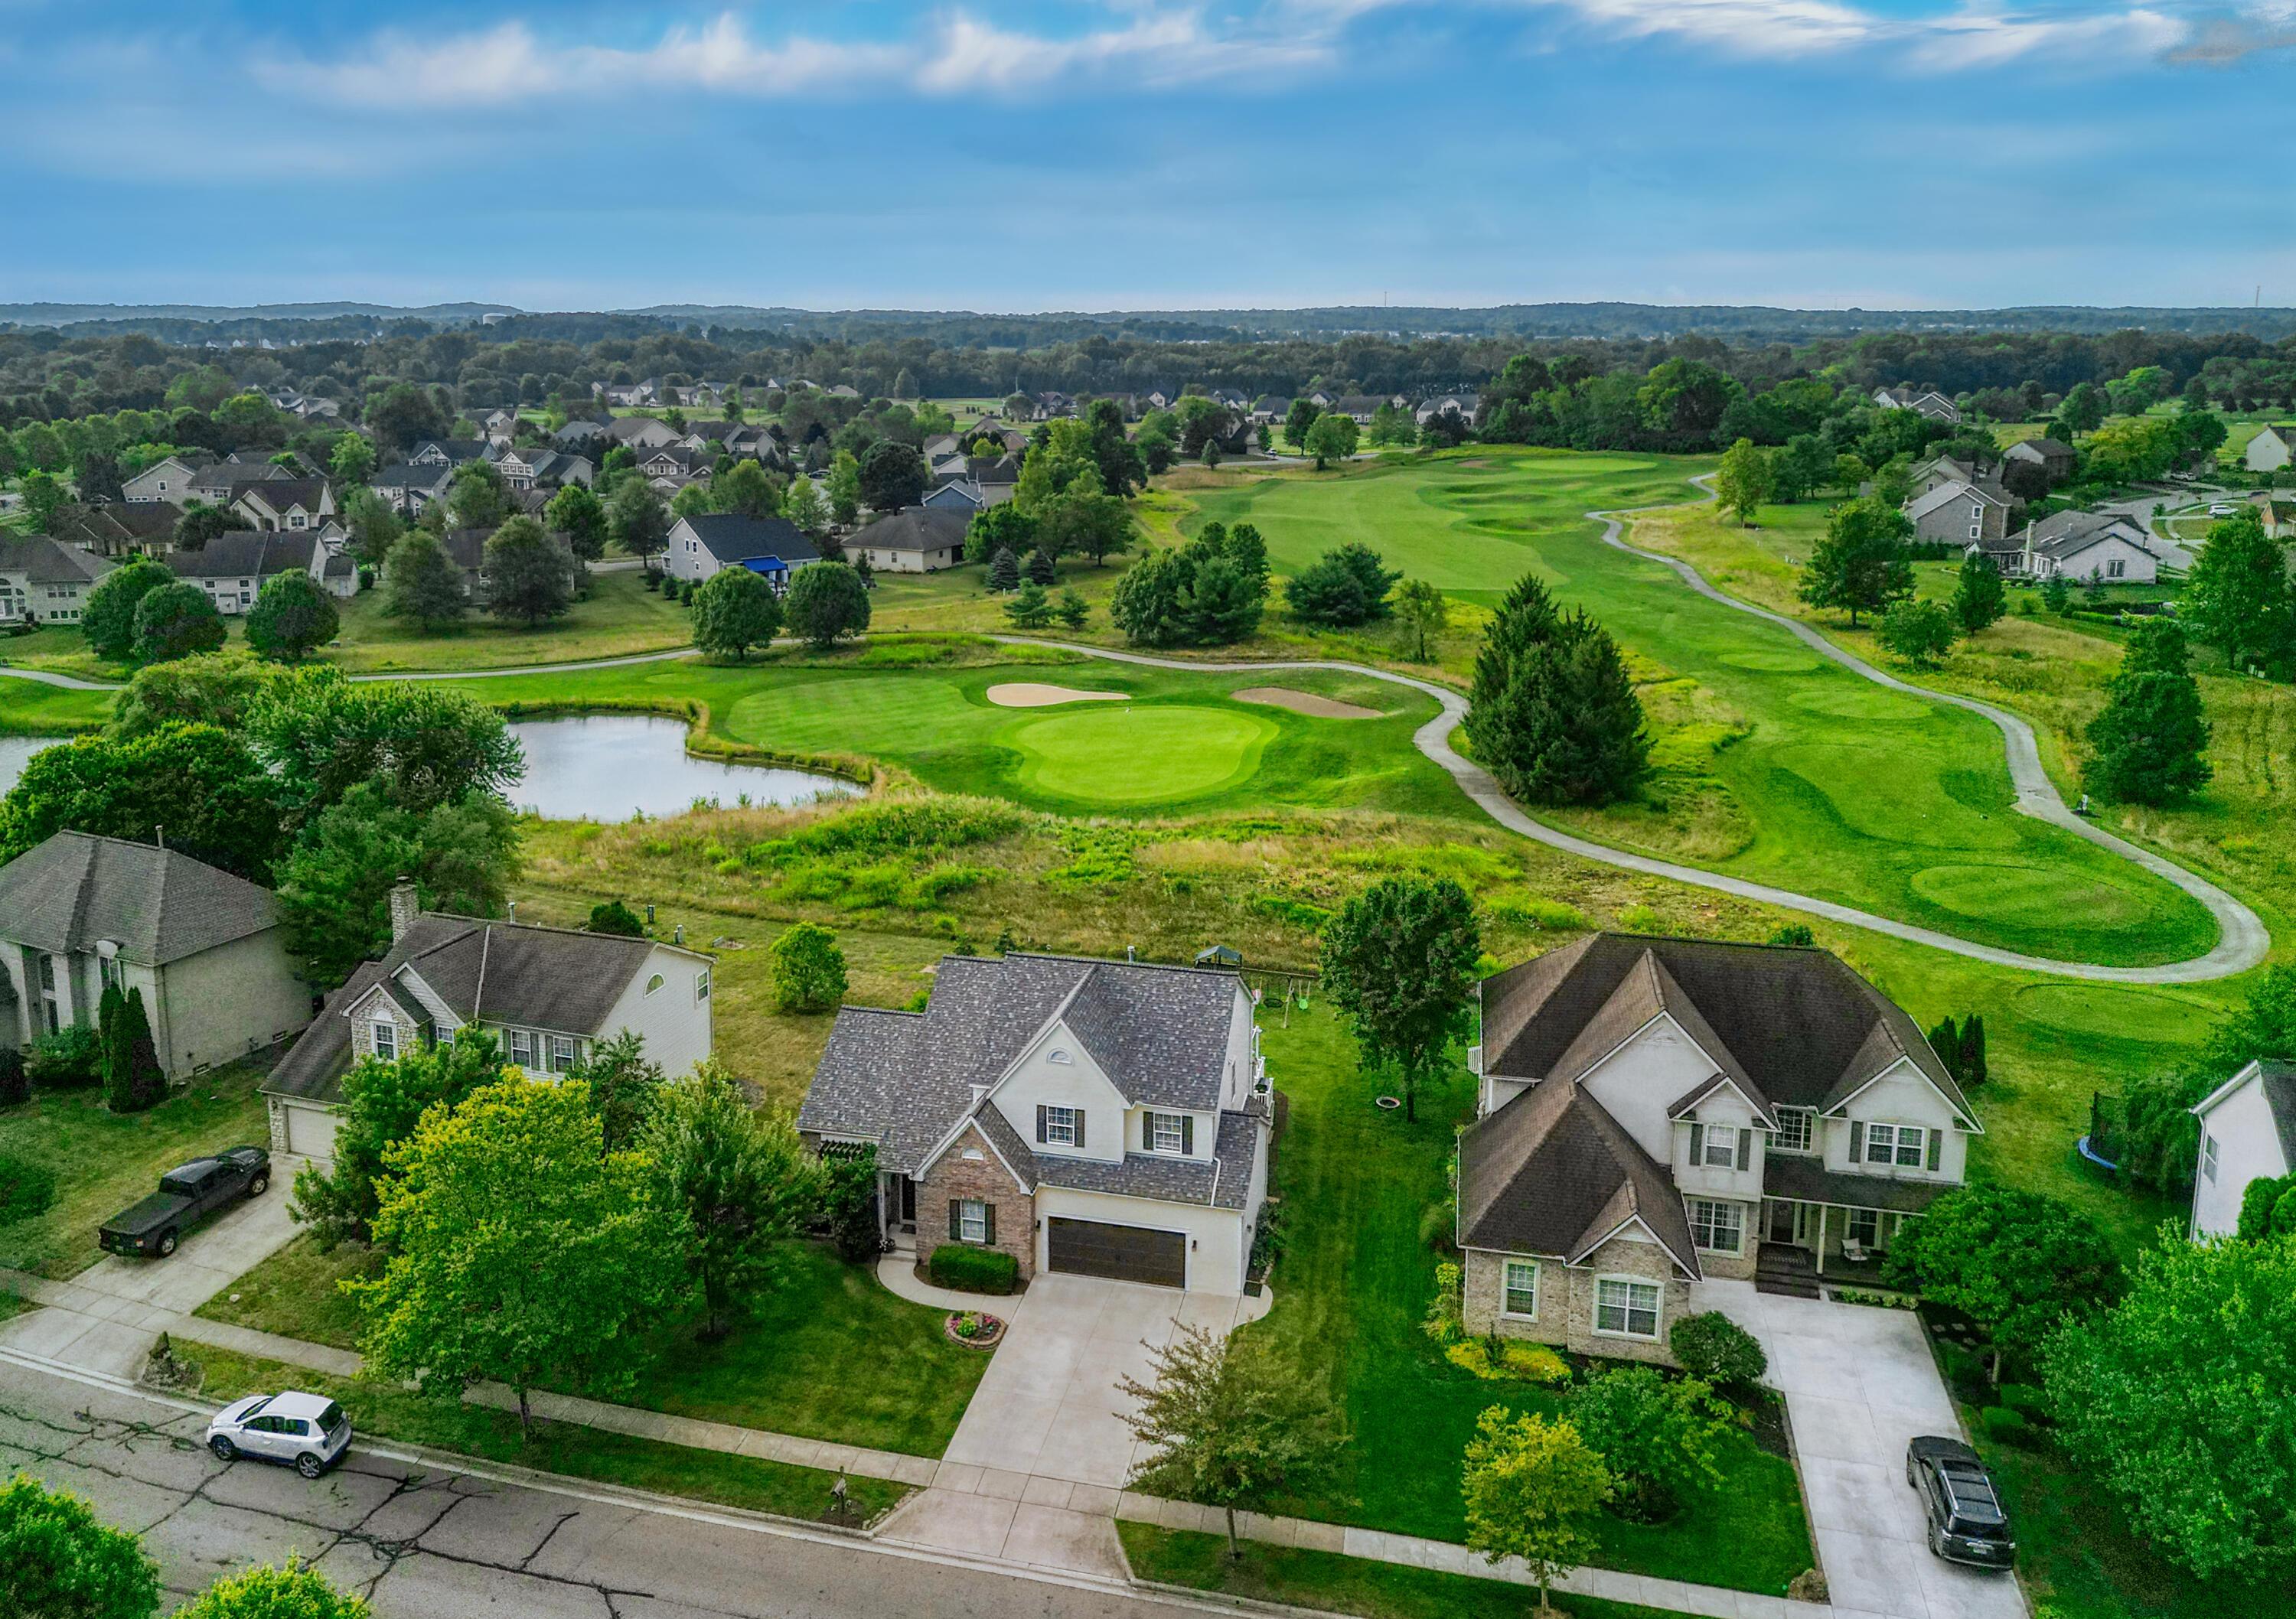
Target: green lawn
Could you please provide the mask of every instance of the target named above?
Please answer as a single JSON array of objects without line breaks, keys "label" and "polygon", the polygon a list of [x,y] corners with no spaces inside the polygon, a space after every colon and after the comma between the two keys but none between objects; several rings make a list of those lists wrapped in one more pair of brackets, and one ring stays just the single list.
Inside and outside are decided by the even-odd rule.
[{"label": "green lawn", "polygon": [[[1327,1553],[1247,1542],[1242,1560],[1230,1560],[1224,1537],[1119,1521],[1118,1532],[1136,1578],[1245,1599],[1280,1603],[1377,1619],[1519,1619],[1537,1604],[1536,1588]],[[1577,1619],[1673,1619],[1663,1610],[1585,1597],[1563,1596],[1556,1611]]]},{"label": "green lawn", "polygon": [[[1380,720],[1331,720],[1231,699],[1233,690],[1268,683],[1267,675],[1162,671],[1112,664],[1005,665],[956,668],[865,667],[848,661],[820,666],[787,659],[741,667],[682,662],[485,680],[469,687],[483,701],[527,705],[701,701],[710,709],[715,734],[729,741],[783,754],[866,754],[889,762],[945,791],[996,795],[1061,814],[1157,813],[1280,805],[1375,808],[1456,817],[1472,813],[1453,783],[1411,747],[1411,732],[1435,711],[1430,698],[1346,674],[1286,673],[1283,684],[1377,709]],[[1033,708],[1000,707],[985,695],[992,685],[1043,682],[1086,691],[1127,693],[1128,701]]]},{"label": "green lawn", "polygon": [[265,1109],[257,1088],[262,1071],[247,1065],[235,1065],[199,1076],[152,1110],[118,1116],[104,1108],[100,1091],[36,1092],[30,1101],[0,1112],[0,1151],[51,1165],[58,1176],[57,1200],[45,1214],[0,1229],[0,1265],[56,1279],[70,1278],[101,1257],[94,1236],[100,1222],[154,1190],[160,1175],[193,1157],[231,1146],[268,1141]]},{"label": "green lawn", "polygon": [[1602,544],[1584,509],[1680,500],[1702,462],[1652,456],[1590,456],[1480,449],[1324,478],[1275,477],[1199,495],[1201,516],[1257,522],[1278,571],[1291,571],[1332,544],[1357,538],[1465,602],[1488,607],[1524,572],[1539,575],[1566,606],[1586,607],[1630,650],[1653,717],[1660,773],[1640,803],[1602,812],[1548,812],[1551,819],[1596,838],[1890,915],[1972,939],[2047,956],[2124,965],[2185,958],[2213,944],[2215,927],[2199,905],[2162,881],[2064,832],[2015,814],[2001,739],[1990,723],[1963,711],[1887,691],[1813,654],[1786,631],[1692,593],[1670,570]]},{"label": "green lawn", "polygon": [[[515,1414],[413,1394],[398,1386],[330,1375],[201,1345],[185,1345],[184,1352],[204,1368],[203,1396],[217,1402],[288,1386],[340,1401],[359,1437],[424,1445],[488,1460],[752,1510],[811,1520],[826,1517],[835,1473],[544,1421],[537,1423],[532,1441],[522,1440]],[[849,1498],[861,1520],[874,1519],[910,1493],[906,1485],[854,1476],[848,1480]]]},{"label": "green lawn", "polygon": [[[1459,1489],[1460,1460],[1480,1412],[1498,1403],[1517,1410],[1566,1411],[1570,1396],[1520,1384],[1481,1381],[1447,1362],[1419,1327],[1433,1293],[1437,1255],[1420,1238],[1422,1213],[1440,1198],[1456,1126],[1472,1108],[1472,1079],[1456,1072],[1421,1096],[1416,1124],[1372,1105],[1376,1085],[1357,1072],[1351,1039],[1327,1010],[1318,1010],[1265,1033],[1269,1071],[1291,1102],[1289,1130],[1278,1147],[1274,1190],[1283,1197],[1289,1246],[1271,1277],[1275,1308],[1253,1328],[1306,1368],[1344,1411],[1353,1438],[1338,1475],[1277,1508],[1287,1513],[1456,1541],[1466,1534]],[[1600,1566],[1777,1595],[1814,1561],[1794,1472],[1787,1461],[1734,1435],[1723,1445],[1724,1485],[1693,1500],[1673,1522],[1653,1527],[1603,1517]]]},{"label": "green lawn", "polygon": [[[898,1299],[866,1270],[844,1264],[808,1244],[790,1250],[788,1271],[763,1312],[716,1345],[698,1341],[693,1320],[680,1320],[660,1335],[657,1362],[628,1402],[676,1414],[869,1448],[938,1458],[947,1443],[991,1357],[949,1343],[940,1330],[944,1312]],[[361,1327],[358,1312],[335,1285],[346,1276],[374,1274],[378,1257],[349,1243],[324,1256],[309,1238],[301,1236],[277,1256],[198,1308],[201,1317],[355,1350]]]}]

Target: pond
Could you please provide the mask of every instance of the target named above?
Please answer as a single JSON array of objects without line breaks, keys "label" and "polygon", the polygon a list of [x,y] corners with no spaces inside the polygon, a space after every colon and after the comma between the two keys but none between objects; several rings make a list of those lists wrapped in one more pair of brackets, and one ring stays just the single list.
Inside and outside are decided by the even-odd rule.
[{"label": "pond", "polygon": [[[509,793],[514,803],[555,820],[626,821],[639,811],[652,818],[685,813],[700,798],[732,807],[745,796],[752,805],[784,805],[859,794],[861,788],[840,778],[796,769],[725,763],[692,756],[685,751],[685,722],[668,717],[616,715],[577,716],[514,723],[508,729],[526,752],[526,775]],[[7,755],[0,752],[0,779],[4,779]]]},{"label": "pond", "polygon": [[4,794],[12,787],[20,777],[25,765],[34,754],[62,739],[53,737],[12,736],[0,735],[0,794]]}]

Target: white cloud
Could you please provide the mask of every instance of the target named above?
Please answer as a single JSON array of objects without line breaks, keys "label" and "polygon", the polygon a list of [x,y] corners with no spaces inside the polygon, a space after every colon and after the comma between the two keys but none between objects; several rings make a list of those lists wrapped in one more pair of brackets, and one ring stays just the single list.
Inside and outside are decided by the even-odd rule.
[{"label": "white cloud", "polygon": [[1874,46],[1890,47],[1905,68],[1931,72],[1994,67],[2038,57],[2054,63],[2156,60],[2173,53],[2196,34],[2192,20],[2174,10],[2144,4],[2085,12],[2055,8],[2006,9],[1976,0],[1951,11],[1923,16],[1889,15],[1834,0],[1523,0],[1533,6],[1569,11],[1592,30],[1623,38],[1675,37],[1743,58],[1793,59]]}]

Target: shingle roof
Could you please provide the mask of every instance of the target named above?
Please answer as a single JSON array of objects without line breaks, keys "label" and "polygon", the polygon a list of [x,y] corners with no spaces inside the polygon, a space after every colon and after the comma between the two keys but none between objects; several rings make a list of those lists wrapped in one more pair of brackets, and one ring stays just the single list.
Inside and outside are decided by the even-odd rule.
[{"label": "shingle roof", "polygon": [[650,939],[597,934],[424,912],[381,961],[383,977],[395,980],[410,971],[463,1023],[488,1020],[579,1034],[600,1034],[611,1010],[657,945]]},{"label": "shingle roof", "polygon": [[775,557],[792,564],[818,560],[818,550],[794,524],[780,517],[751,518],[734,513],[704,513],[679,519],[722,566],[734,566],[756,558]]},{"label": "shingle roof", "polygon": [[1960,501],[1976,499],[1991,505],[2005,506],[2008,503],[2005,493],[1983,483],[1971,483],[1956,479],[1939,485],[1908,500],[1903,509],[1906,516],[1916,519]]},{"label": "shingle roof", "polygon": [[232,530],[210,537],[201,551],[176,552],[167,559],[168,567],[181,578],[265,577],[292,569],[308,570],[317,538],[311,531],[266,531]]},{"label": "shingle roof", "polygon": [[2015,454],[2021,450],[2032,452],[2045,458],[2070,458],[2076,454],[2070,446],[2049,437],[2038,437],[2020,441],[2004,452],[2005,455]]},{"label": "shingle roof", "polygon": [[381,962],[363,962],[344,984],[328,993],[318,1016],[304,1031],[260,1085],[262,1092],[330,1103],[341,1100],[341,1078],[349,1067],[353,1039],[348,1015],[349,1007],[376,984],[381,975]]},{"label": "shingle roof", "polygon": [[323,477],[269,480],[237,493],[234,499],[252,495],[275,511],[283,511],[296,503],[316,511],[322,503],[328,489],[328,480]]},{"label": "shingle roof", "polygon": [[968,521],[964,514],[938,509],[913,507],[868,524],[845,543],[850,548],[860,550],[877,548],[919,552],[962,546]]},{"label": "shingle roof", "polygon": [[449,461],[456,464],[483,459],[489,442],[482,438],[433,438],[418,442],[414,447],[414,454],[419,454],[427,449],[435,447],[448,457]]},{"label": "shingle roof", "polygon": [[1604,1012],[1621,984],[1651,956],[1703,1019],[1720,1051],[1709,1051],[1719,1065],[1731,1060],[1772,1104],[1827,1108],[1902,1057],[1908,1058],[1973,1126],[1976,1119],[1964,1097],[1908,1015],[1828,951],[1607,933],[1595,935],[1488,979],[1482,990],[1487,1072],[1505,1078],[1577,1080],[1582,1033]]},{"label": "shingle roof", "polygon": [[179,515],[175,505],[163,500],[73,505],[61,508],[50,520],[50,535],[78,548],[169,538]]},{"label": "shingle roof", "polygon": [[0,574],[23,575],[29,585],[89,584],[100,579],[116,565],[111,559],[45,536],[0,537]]},{"label": "shingle roof", "polygon": [[273,895],[251,882],[168,849],[74,831],[56,834],[0,869],[0,938],[55,953],[89,952],[103,940],[116,944],[121,955],[142,965],[161,966],[272,928],[277,920]]},{"label": "shingle roof", "polygon": [[2269,1059],[2259,1062],[2261,1088],[2276,1125],[2284,1162],[2296,1167],[2296,1063]]},{"label": "shingle roof", "polygon": [[453,467],[441,463],[421,463],[401,462],[381,469],[369,480],[375,488],[418,488],[434,490],[441,489],[452,479]]},{"label": "shingle roof", "polygon": [[1894,1179],[1883,1174],[1848,1173],[1826,1170],[1819,1159],[1777,1152],[1765,1157],[1764,1195],[1784,1199],[1915,1214],[1956,1187],[1935,1180]]},{"label": "shingle roof", "polygon": [[1669,1248],[1678,1265],[1693,1280],[1701,1275],[1684,1206],[1668,1173],[1597,1101],[1570,1080],[1557,1078],[1532,1087],[1464,1132],[1461,1138],[1458,1226],[1461,1246],[1554,1255],[1572,1263],[1581,1260],[1628,1219],[1638,1219]]}]

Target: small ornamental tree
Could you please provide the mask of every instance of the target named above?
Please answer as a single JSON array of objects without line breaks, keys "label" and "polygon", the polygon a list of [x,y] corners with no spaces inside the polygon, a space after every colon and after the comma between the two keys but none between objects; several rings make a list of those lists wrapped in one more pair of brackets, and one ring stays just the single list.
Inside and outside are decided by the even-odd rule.
[{"label": "small ornamental tree", "polygon": [[256,1566],[220,1579],[176,1613],[173,1619],[372,1619],[373,1610],[363,1598],[340,1590],[319,1574],[291,1560],[284,1566]]},{"label": "small ornamental tree", "polygon": [[1987,1332],[1991,1348],[1990,1376],[1998,1382],[2005,1353],[2031,1354],[2063,1321],[2085,1314],[2118,1295],[2120,1268],[2093,1221],[2057,1198],[1992,1183],[1959,1187],[1931,1204],[1922,1219],[1903,1222],[1884,1259],[1884,1278],[1893,1285],[1915,1288],[1926,1298],[1967,1314]]},{"label": "small ornamental tree", "polygon": [[1612,1475],[1570,1421],[1532,1414],[1513,1415],[1502,1405],[1484,1410],[1464,1453],[1462,1479],[1469,1548],[1495,1564],[1513,1557],[1524,1564],[1539,1587],[1539,1612],[1552,1612],[1551,1586],[1600,1549],[1593,1517],[1611,1499],[1615,1487]]},{"label": "small ornamental tree", "polygon": [[394,541],[383,568],[382,611],[387,616],[409,619],[424,631],[434,633],[460,624],[470,609],[463,576],[436,536],[418,527]]},{"label": "small ornamental tree", "polygon": [[340,614],[331,595],[303,569],[289,569],[266,582],[247,617],[245,627],[247,644],[263,658],[295,664],[337,639],[340,631]]},{"label": "small ornamental tree", "polygon": [[1538,577],[1527,575],[1513,587],[1490,623],[1476,665],[1465,727],[1476,756],[1511,795],[1537,803],[1604,804],[1631,796],[1647,771],[1650,748],[1642,705],[1615,641],[1584,612],[1560,614]]},{"label": "small ornamental tree", "polygon": [[1584,1384],[1571,1403],[1572,1418],[1584,1441],[1602,1456],[1618,1487],[1614,1500],[1623,1515],[1636,1522],[1658,1522],[1673,1515],[1684,1492],[1717,1487],[1722,1481],[1717,1449],[1730,1427],[1732,1412],[1705,1381],[1694,1377],[1669,1378],[1650,1366],[1631,1366],[1609,1370]]},{"label": "small ornamental tree", "polygon": [[2084,1471],[2119,1500],[2136,1533],[2175,1564],[2205,1579],[2284,1582],[2296,1574],[2296,1401],[2287,1397],[2288,1369],[2296,1363],[2296,1240],[2186,1242],[2181,1231],[2168,1228],[2140,1256],[2126,1297],[2050,1339],[2043,1358],[2043,1386],[2059,1442]]},{"label": "small ornamental tree", "polygon": [[1414,661],[1429,662],[1431,642],[1448,626],[1448,601],[1439,587],[1424,580],[1405,580],[1394,595],[1395,614],[1413,650]]},{"label": "small ornamental tree", "polygon": [[1325,923],[1320,949],[1324,984],[1350,1023],[1367,1063],[1394,1066],[1403,1084],[1406,1118],[1415,1119],[1415,1090],[1438,1071],[1448,1044],[1469,1028],[1471,992],[1481,944],[1472,899],[1449,879],[1397,877],[1383,879],[1350,899]]},{"label": "small ornamental tree", "polygon": [[808,564],[796,570],[788,589],[783,607],[789,629],[817,650],[826,650],[839,642],[865,632],[872,617],[868,589],[852,568],[840,562],[824,560]]},{"label": "small ornamental tree", "polygon": [[530,628],[566,615],[573,605],[573,558],[565,544],[545,532],[533,518],[518,515],[503,523],[484,544],[483,560],[488,588],[488,611],[499,619],[521,623]]},{"label": "small ornamental tree", "polygon": [[790,1245],[801,1233],[818,1206],[822,1176],[787,1115],[754,1110],[741,1085],[707,1061],[690,1076],[660,1090],[640,1140],[640,1150],[657,1168],[663,1201],[685,1216],[685,1265],[704,1304],[703,1339],[723,1337],[736,1313],[770,1290],[787,1263]]},{"label": "small ornamental tree", "polygon": [[93,651],[100,658],[115,662],[127,660],[134,653],[136,610],[144,594],[178,582],[167,565],[149,557],[137,557],[109,573],[87,594],[79,626]]},{"label": "small ornamental tree", "polygon": [[222,649],[228,636],[219,612],[206,593],[188,582],[164,585],[145,593],[136,604],[132,656],[137,664],[146,666]]},{"label": "small ornamental tree", "polygon": [[472,1092],[457,1108],[427,1112],[408,1138],[386,1152],[374,1237],[392,1255],[380,1276],[343,1282],[368,1323],[360,1346],[373,1372],[413,1380],[422,1393],[454,1399],[475,1380],[497,1380],[514,1391],[523,1435],[531,1437],[530,1391],[539,1385],[608,1398],[627,1393],[651,1362],[650,1337],[675,1292],[685,1242],[677,1214],[660,1198],[657,1169],[638,1153],[606,1153],[586,1088],[507,1076]]},{"label": "small ornamental tree", "polygon": [[2155,805],[2176,802],[2205,786],[2214,773],[2205,756],[2212,733],[2195,680],[2189,670],[2184,633],[2177,621],[2158,617],[2145,620],[2129,643],[2120,666],[2107,683],[2105,706],[2087,729],[2093,756],[2083,775],[2109,798]]},{"label": "small ornamental tree", "polygon": [[1891,604],[1883,615],[1877,634],[1882,645],[1901,663],[1919,670],[1937,667],[1951,651],[1958,628],[1953,613],[1946,605],[1934,601],[1906,600]]},{"label": "small ornamental tree", "polygon": [[1282,1358],[1258,1336],[1221,1336],[1183,1323],[1168,1344],[1152,1352],[1152,1386],[1126,1376],[1118,1386],[1139,1403],[1126,1423],[1148,1449],[1128,1482],[1134,1487],[1218,1509],[1225,1514],[1232,1560],[1242,1557],[1235,1517],[1237,1509],[1265,1510],[1280,1493],[1308,1483],[1331,1467],[1346,1445],[1345,1430],[1338,1416],[1295,1363]]},{"label": "small ornamental tree", "polygon": [[0,1614],[34,1619],[152,1619],[162,1594],[158,1568],[133,1534],[107,1525],[80,1496],[46,1487],[28,1473],[17,1473],[0,1487]]},{"label": "small ornamental tree", "polygon": [[799,921],[789,928],[768,947],[768,961],[773,981],[775,1010],[815,1012],[834,1010],[841,1002],[848,985],[846,961],[832,930],[816,924]]},{"label": "small ornamental tree", "polygon": [[1913,593],[1914,579],[1906,541],[1912,532],[1911,523],[1895,506],[1876,496],[1848,501],[1830,513],[1826,534],[1817,543],[1802,570],[1799,596],[1811,606],[1847,609],[1853,628],[1860,612],[1877,613]]},{"label": "small ornamental tree", "polygon": [[694,642],[705,654],[744,661],[749,649],[769,646],[782,626],[783,603],[765,576],[744,568],[726,568],[712,576],[692,593],[689,609]]}]

